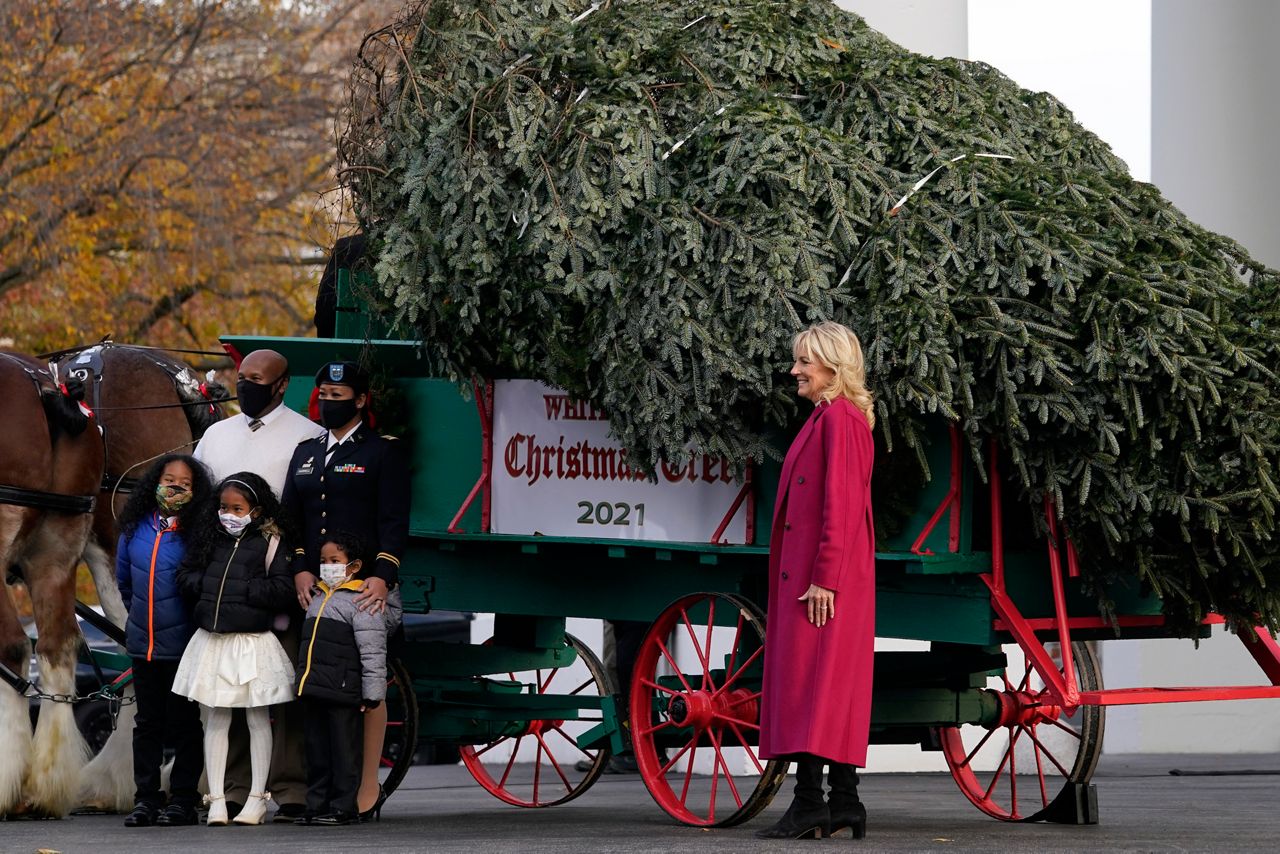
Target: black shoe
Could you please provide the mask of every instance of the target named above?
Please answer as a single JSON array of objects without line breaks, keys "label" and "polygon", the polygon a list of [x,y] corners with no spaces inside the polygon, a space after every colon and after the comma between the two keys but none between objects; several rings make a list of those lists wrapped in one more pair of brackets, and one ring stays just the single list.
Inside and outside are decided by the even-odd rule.
[{"label": "black shoe", "polygon": [[359,822],[358,814],[339,811],[329,814],[320,816],[314,819],[315,824],[323,826],[341,826]]},{"label": "black shoe", "polygon": [[138,802],[124,820],[124,826],[129,827],[145,827],[152,826],[157,823],[158,811],[156,805],[148,802]]},{"label": "black shoe", "polygon": [[304,810],[304,812],[293,820],[293,825],[301,826],[314,825],[317,817],[316,813]]},{"label": "black shoe", "polygon": [[292,803],[281,803],[272,818],[272,823],[296,823],[297,819],[304,816],[306,812],[306,808],[304,804]]},{"label": "black shoe", "polygon": [[830,807],[830,834],[832,835],[846,828],[850,828],[854,839],[865,839],[866,825],[866,810],[864,805],[858,802],[838,807],[833,797]]},{"label": "black shoe", "polygon": [[831,823],[829,810],[825,801],[819,806],[813,806],[794,801],[776,824],[756,832],[755,837],[765,839],[820,839],[831,834]]},{"label": "black shoe", "polygon": [[171,803],[155,818],[155,825],[160,826],[190,826],[199,824],[199,812],[193,804]]},{"label": "black shoe", "polygon": [[380,821],[381,810],[388,796],[381,783],[379,786],[379,793],[374,805],[367,810],[357,813],[357,820],[361,823],[367,823],[371,821]]}]

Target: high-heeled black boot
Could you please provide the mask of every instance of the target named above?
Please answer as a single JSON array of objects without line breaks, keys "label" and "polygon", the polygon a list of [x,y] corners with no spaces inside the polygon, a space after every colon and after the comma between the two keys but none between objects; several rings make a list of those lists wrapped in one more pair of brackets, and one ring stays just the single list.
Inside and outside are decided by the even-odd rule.
[{"label": "high-heeled black boot", "polygon": [[860,801],[857,789],[859,780],[856,766],[832,762],[828,770],[828,781],[830,785],[829,807],[830,813],[830,832],[833,834],[845,828],[850,828],[854,839],[861,839],[865,837],[866,823],[866,808]]},{"label": "high-heeled black boot", "polygon": [[815,757],[807,757],[796,762],[796,781],[793,801],[779,821],[772,826],[756,832],[756,837],[768,839],[819,839],[830,834],[830,812],[824,799],[822,786],[824,761]]}]

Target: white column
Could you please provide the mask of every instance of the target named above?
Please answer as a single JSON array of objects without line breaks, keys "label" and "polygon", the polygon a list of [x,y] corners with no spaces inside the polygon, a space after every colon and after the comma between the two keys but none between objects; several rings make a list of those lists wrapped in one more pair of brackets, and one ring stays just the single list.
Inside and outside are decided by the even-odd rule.
[{"label": "white column", "polygon": [[[1276,90],[1280,82],[1280,5],[1268,0],[1220,0],[1211,4],[1185,0],[1162,0],[1152,8],[1152,182],[1194,222],[1238,240],[1258,261],[1280,267],[1280,173],[1273,165],[1280,124]],[[1280,750],[1280,731],[1274,727],[1280,704],[1263,700],[1116,708],[1108,712],[1106,752],[1266,752]],[[1238,640],[1219,629],[1197,649],[1191,641],[1122,642],[1102,645],[1104,680],[1113,685],[1206,685],[1263,684],[1264,677]]]},{"label": "white column", "polygon": [[966,58],[968,46],[967,0],[835,0],[837,5],[861,15],[870,26],[911,51],[938,57]]},{"label": "white column", "polygon": [[1195,0],[1163,0],[1155,5],[1153,24],[1152,126],[1154,135],[1152,181],[1195,222],[1238,240],[1258,261],[1280,268],[1280,170],[1274,165],[1280,132],[1280,49],[1280,4],[1270,0],[1218,0],[1208,4]]}]

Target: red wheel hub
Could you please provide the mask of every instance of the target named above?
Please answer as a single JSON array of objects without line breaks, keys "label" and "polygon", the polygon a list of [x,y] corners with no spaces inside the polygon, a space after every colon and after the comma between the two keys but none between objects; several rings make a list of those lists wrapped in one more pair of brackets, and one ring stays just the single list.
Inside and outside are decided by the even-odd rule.
[{"label": "red wheel hub", "polygon": [[745,689],[737,689],[730,691],[715,692],[699,690],[674,694],[669,700],[667,709],[671,722],[676,726],[703,729],[716,725],[723,727],[726,720],[730,719],[737,723],[757,724],[759,716],[759,694]]},{"label": "red wheel hub", "polygon": [[999,709],[996,727],[1019,726],[1033,726],[1058,720],[1062,715],[1062,707],[1051,700],[1046,692],[1033,693],[1028,691],[990,691],[995,696]]},{"label": "red wheel hub", "polygon": [[521,735],[540,735],[555,731],[564,725],[565,721],[562,719],[540,719],[529,721]]},{"label": "red wheel hub", "polygon": [[668,705],[668,712],[672,723],[679,727],[692,727],[696,729],[705,729],[712,723],[715,706],[709,692],[699,690],[673,695]]}]

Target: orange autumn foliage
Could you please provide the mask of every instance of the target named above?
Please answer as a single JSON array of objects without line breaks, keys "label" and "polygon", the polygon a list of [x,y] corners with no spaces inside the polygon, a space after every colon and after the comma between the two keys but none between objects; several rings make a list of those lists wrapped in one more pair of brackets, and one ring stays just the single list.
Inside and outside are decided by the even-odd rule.
[{"label": "orange autumn foliage", "polygon": [[219,333],[305,334],[320,263],[346,215],[328,191],[334,184],[333,116],[363,31],[388,14],[386,0],[159,0],[11,0],[0,6],[6,49],[0,52],[0,336],[29,351],[49,350],[112,335],[122,341],[208,347]]}]

